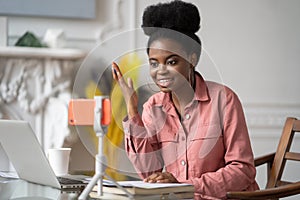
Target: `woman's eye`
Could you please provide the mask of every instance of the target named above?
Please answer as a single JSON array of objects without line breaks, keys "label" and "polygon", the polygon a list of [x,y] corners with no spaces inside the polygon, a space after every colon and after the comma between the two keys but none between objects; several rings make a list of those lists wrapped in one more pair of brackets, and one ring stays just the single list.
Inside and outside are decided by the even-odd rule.
[{"label": "woman's eye", "polygon": [[158,63],[154,62],[151,62],[150,65],[153,69],[154,68],[158,67]]},{"label": "woman's eye", "polygon": [[166,63],[169,65],[175,65],[176,63],[176,61],[175,60],[171,60]]}]

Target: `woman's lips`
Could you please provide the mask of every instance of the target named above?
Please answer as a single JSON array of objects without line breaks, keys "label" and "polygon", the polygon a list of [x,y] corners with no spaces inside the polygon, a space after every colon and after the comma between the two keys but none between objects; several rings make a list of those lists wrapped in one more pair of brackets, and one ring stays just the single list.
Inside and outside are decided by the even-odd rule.
[{"label": "woman's lips", "polygon": [[168,78],[164,79],[159,79],[157,82],[158,85],[162,87],[170,87],[168,86],[172,83],[172,79]]}]

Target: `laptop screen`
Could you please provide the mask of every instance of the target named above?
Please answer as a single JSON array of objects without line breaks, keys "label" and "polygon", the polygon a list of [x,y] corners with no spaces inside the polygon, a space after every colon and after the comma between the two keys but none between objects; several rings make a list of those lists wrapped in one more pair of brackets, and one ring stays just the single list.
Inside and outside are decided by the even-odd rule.
[{"label": "laptop screen", "polygon": [[0,120],[0,142],[7,155],[9,159],[13,165],[20,178],[30,182],[32,182],[57,188],[61,188],[55,175],[42,149],[40,144],[29,123],[24,121],[12,120]]}]

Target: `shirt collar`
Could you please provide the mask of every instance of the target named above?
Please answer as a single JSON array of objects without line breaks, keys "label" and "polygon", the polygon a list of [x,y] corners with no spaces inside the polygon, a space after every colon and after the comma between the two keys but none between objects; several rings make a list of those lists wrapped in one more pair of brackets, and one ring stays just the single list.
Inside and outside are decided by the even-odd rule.
[{"label": "shirt collar", "polygon": [[206,83],[203,78],[200,74],[201,73],[195,72],[195,82],[196,80],[195,87],[195,93],[194,100],[202,101],[206,101],[211,99],[210,98],[207,85],[206,84]]},{"label": "shirt collar", "polygon": [[[207,85],[206,85],[205,81],[201,75],[197,72],[195,72],[195,93],[193,101],[206,101],[210,100],[210,98]],[[155,105],[158,106],[162,107],[165,112],[170,114],[171,115],[177,115],[176,111],[174,108],[174,107],[171,102],[171,97],[170,93],[165,93],[161,92],[162,95],[160,95],[161,98],[160,102],[162,103],[160,104]]]}]

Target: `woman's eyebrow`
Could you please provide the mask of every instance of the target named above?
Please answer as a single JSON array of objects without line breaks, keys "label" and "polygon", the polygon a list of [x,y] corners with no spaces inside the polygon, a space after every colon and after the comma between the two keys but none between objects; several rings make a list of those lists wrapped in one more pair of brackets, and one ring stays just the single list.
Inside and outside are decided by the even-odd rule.
[{"label": "woman's eyebrow", "polygon": [[158,60],[154,58],[150,58],[147,60],[152,61],[156,61]]},{"label": "woman's eyebrow", "polygon": [[173,57],[180,57],[180,56],[176,54],[173,54],[169,55],[166,59],[166,60]]},{"label": "woman's eyebrow", "polygon": [[[172,54],[168,56],[164,59],[167,60],[173,57],[180,57],[180,56],[176,54]],[[159,59],[154,58],[150,58],[147,60],[152,61],[156,61]]]}]

